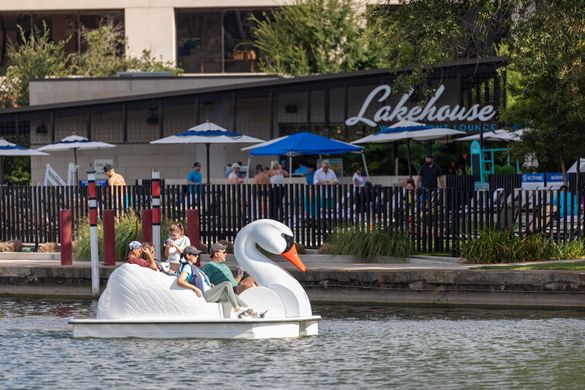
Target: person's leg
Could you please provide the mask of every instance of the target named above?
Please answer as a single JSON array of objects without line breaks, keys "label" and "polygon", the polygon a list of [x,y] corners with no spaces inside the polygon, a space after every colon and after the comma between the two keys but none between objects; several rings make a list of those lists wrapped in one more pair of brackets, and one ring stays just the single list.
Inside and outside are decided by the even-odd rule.
[{"label": "person's leg", "polygon": [[231,283],[227,282],[223,282],[209,290],[204,293],[204,297],[207,302],[229,302],[233,308],[245,306],[247,308],[247,304],[234,293]]}]

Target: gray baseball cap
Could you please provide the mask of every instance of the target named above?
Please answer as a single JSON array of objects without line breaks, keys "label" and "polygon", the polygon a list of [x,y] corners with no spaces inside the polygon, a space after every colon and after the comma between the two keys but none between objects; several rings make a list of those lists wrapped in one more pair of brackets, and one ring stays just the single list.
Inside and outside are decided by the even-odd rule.
[{"label": "gray baseball cap", "polygon": [[216,252],[224,250],[226,250],[226,246],[220,243],[215,243],[211,245],[210,251],[210,255],[213,256]]}]

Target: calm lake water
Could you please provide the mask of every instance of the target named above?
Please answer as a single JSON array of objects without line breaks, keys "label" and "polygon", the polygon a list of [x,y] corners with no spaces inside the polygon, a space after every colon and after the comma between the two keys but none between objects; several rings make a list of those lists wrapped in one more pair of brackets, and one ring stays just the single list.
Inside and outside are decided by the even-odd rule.
[{"label": "calm lake water", "polygon": [[0,298],[0,388],[158,388],[287,388],[302,389],[311,388],[359,389],[366,388],[415,388],[423,385],[430,389],[489,388],[524,389],[585,389],[585,311],[554,311],[450,309],[411,307],[315,306],[314,311],[323,316],[319,336],[310,338],[261,341],[102,339],[72,339],[69,318],[93,318],[97,302],[87,301]]}]

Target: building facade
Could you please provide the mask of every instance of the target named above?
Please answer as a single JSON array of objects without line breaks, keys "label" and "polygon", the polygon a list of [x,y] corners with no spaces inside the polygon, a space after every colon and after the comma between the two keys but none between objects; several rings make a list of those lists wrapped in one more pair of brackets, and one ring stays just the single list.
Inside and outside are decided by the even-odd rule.
[{"label": "building facade", "polygon": [[[52,40],[68,40],[65,49],[69,52],[82,51],[81,30],[94,29],[105,20],[110,20],[120,27],[128,40],[127,53],[132,56],[140,56],[143,50],[149,50],[153,57],[177,64],[187,73],[258,73],[258,50],[251,45],[250,26],[250,16],[261,18],[264,11],[290,4],[290,0],[123,0],[86,0],[73,2],[65,0],[21,0],[0,2],[0,67],[6,66],[6,53],[8,41],[19,43],[19,25],[26,36],[45,24],[50,28]],[[364,1],[364,4],[376,3],[380,1]]]},{"label": "building facade", "polygon": [[[505,74],[500,68],[506,63],[502,57],[477,60],[464,60],[435,66],[426,83],[437,91],[434,96],[423,96],[414,91],[404,94],[392,90],[395,76],[384,70],[376,70],[285,79],[277,78],[240,79],[237,83],[219,77],[214,84],[207,76],[204,85],[200,78],[166,78],[128,81],[122,78],[45,80],[31,84],[31,100],[39,104],[33,106],[0,111],[0,136],[34,147],[54,142],[74,133],[118,145],[113,149],[78,153],[81,172],[106,160],[114,164],[129,182],[149,178],[151,169],[157,168],[166,179],[184,179],[195,159],[205,164],[205,147],[201,145],[150,145],[150,141],[178,133],[207,120],[234,131],[266,140],[304,130],[347,141],[359,138],[377,130],[381,126],[407,119],[473,132],[496,129],[497,123],[497,110],[505,105]],[[246,162],[248,155],[237,146],[220,145],[211,147],[211,179],[225,178],[225,164],[237,161]],[[72,161],[72,153],[56,153],[48,157],[31,159],[33,183],[42,182],[46,164],[50,163],[65,178],[68,163]],[[82,100],[79,96],[90,95],[94,98]],[[178,83],[190,88],[177,88]],[[108,89],[116,92],[108,96]]]}]

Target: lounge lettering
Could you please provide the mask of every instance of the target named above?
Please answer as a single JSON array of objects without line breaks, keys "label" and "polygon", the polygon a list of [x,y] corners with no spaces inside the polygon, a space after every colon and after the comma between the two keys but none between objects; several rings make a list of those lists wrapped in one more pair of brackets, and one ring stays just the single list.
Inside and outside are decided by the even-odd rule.
[{"label": "lounge lettering", "polygon": [[388,122],[404,120],[417,121],[421,122],[428,121],[479,121],[484,122],[488,121],[494,117],[496,113],[493,105],[487,105],[482,107],[478,104],[472,105],[469,109],[458,105],[453,106],[447,105],[441,106],[437,108],[435,104],[445,91],[444,85],[440,85],[432,98],[428,100],[424,108],[420,106],[414,106],[409,109],[406,105],[411,96],[413,91],[404,94],[394,107],[387,105],[380,107],[375,113],[372,119],[365,116],[372,102],[384,102],[390,95],[392,90],[390,85],[380,85],[371,91],[364,101],[357,115],[347,119],[345,123],[348,126],[352,126],[362,123],[372,127],[376,126],[381,122]]}]

